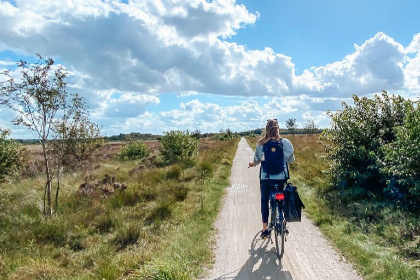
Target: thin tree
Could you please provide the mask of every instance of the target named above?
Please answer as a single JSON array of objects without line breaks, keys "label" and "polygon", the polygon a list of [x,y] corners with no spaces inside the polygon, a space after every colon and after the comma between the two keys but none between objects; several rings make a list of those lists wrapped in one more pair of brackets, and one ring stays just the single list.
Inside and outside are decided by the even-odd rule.
[{"label": "thin tree", "polygon": [[313,120],[308,120],[304,127],[305,132],[311,134],[316,133],[316,132],[318,128]]},{"label": "thin tree", "polygon": [[51,154],[47,144],[53,131],[55,118],[62,117],[60,114],[69,107],[66,102],[67,93],[65,80],[68,74],[62,66],[54,66],[54,60],[51,58],[45,59],[37,53],[38,61],[33,64],[21,60],[17,63],[18,69],[20,68],[21,77],[16,80],[8,70],[1,73],[7,79],[1,83],[0,94],[0,104],[6,105],[18,114],[12,121],[16,125],[21,125],[30,129],[38,139],[42,147],[45,172],[46,180],[44,192],[44,206],[43,212],[48,218],[53,212],[51,200],[51,192],[53,175],[50,164],[51,158]]},{"label": "thin tree", "polygon": [[298,125],[297,126],[296,120],[295,118],[291,118],[287,120],[286,121],[286,126],[289,131],[294,135],[296,129]]},{"label": "thin tree", "polygon": [[56,181],[57,185],[55,199],[55,209],[58,210],[58,198],[62,171],[64,166],[73,164],[75,158],[79,164],[80,163],[85,160],[103,145],[104,141],[100,134],[100,128],[89,120],[89,116],[84,99],[77,94],[72,94],[71,102],[71,106],[65,106],[61,113],[61,118],[56,120],[53,127],[53,140],[48,142],[51,148],[52,153],[56,161]]}]

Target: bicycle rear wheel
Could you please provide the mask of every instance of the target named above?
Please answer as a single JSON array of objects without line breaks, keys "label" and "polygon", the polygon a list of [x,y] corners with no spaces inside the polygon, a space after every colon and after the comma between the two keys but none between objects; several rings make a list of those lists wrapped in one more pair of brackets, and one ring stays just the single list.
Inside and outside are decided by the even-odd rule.
[{"label": "bicycle rear wheel", "polygon": [[278,211],[276,211],[276,220],[274,228],[275,241],[276,247],[276,253],[279,259],[280,261],[284,253],[285,232],[286,223],[284,217],[281,217],[283,213],[278,209]]}]

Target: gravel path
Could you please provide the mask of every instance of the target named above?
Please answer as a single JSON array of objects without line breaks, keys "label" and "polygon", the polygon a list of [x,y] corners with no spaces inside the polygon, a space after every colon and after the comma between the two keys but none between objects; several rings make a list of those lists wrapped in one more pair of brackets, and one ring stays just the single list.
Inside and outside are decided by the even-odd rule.
[{"label": "gravel path", "polygon": [[318,230],[305,216],[301,222],[287,224],[290,233],[285,244],[285,254],[280,263],[275,252],[275,245],[268,241],[259,238],[261,227],[259,182],[258,175],[259,168],[247,168],[248,162],[252,160],[253,152],[243,137],[239,143],[233,164],[231,178],[231,186],[227,189],[222,210],[216,223],[217,233],[217,244],[215,250],[216,257],[213,269],[209,270],[206,280],[215,279],[280,279],[284,280],[292,279],[296,280],[303,279],[313,280],[320,279],[346,280],[361,279],[348,263],[335,251]]}]

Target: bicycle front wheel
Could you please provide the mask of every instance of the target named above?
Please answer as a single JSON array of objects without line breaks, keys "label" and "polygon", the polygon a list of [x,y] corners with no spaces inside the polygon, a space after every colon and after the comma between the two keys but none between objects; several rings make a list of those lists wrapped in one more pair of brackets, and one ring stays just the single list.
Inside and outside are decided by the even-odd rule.
[{"label": "bicycle front wheel", "polygon": [[285,232],[286,222],[284,218],[283,216],[282,218],[282,213],[279,208],[277,212],[276,210],[276,220],[274,228],[275,241],[276,247],[276,253],[279,259],[280,261],[284,253]]}]

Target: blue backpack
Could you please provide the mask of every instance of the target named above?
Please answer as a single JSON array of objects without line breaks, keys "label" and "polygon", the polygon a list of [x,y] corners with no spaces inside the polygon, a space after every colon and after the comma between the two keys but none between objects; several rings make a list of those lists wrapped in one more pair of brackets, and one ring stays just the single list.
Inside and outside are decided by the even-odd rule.
[{"label": "blue backpack", "polygon": [[269,179],[269,175],[277,175],[284,171],[284,160],[283,147],[283,143],[281,139],[277,140],[270,140],[263,145],[264,159],[261,164],[264,172],[267,173]]}]

